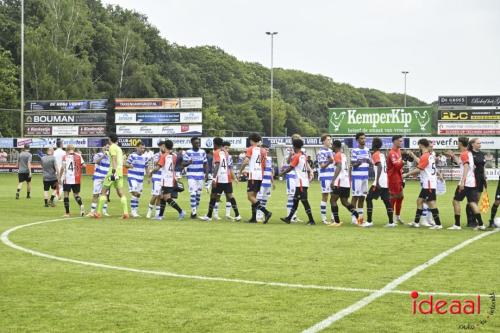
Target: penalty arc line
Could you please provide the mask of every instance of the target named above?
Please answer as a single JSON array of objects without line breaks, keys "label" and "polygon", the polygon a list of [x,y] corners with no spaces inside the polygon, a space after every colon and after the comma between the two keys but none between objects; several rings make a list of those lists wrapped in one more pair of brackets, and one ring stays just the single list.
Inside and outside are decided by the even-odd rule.
[{"label": "penalty arc line", "polygon": [[[196,280],[226,282],[287,288],[326,290],[340,291],[345,292],[374,293],[378,292],[378,289],[360,288],[320,285],[296,284],[280,282],[275,282],[229,278],[182,274],[171,272],[147,270],[91,262],[62,257],[44,253],[17,245],[9,239],[9,235],[15,231],[37,225],[61,221],[76,219],[80,219],[79,216],[74,218],[62,218],[35,222],[17,226],[9,229],[3,232],[0,237],[2,243],[11,248],[36,256],[52,260],[104,269],[115,270],[143,274]],[[477,296],[477,293],[458,293],[436,292],[418,292],[423,295],[458,296],[468,297],[471,296]],[[392,290],[388,293],[399,294],[409,294],[411,291],[397,290]],[[485,294],[480,296],[489,296]]]},{"label": "penalty arc line", "polygon": [[478,240],[500,231],[500,229],[496,229],[496,230],[483,233],[474,237],[468,239],[434,257],[428,261],[414,268],[408,272],[393,280],[381,289],[376,291],[347,307],[333,314],[327,318],[303,331],[302,333],[316,333],[330,326],[337,321],[361,309],[386,294],[393,292],[397,286],[401,284],[429,267],[439,262],[443,259],[465,247]]}]

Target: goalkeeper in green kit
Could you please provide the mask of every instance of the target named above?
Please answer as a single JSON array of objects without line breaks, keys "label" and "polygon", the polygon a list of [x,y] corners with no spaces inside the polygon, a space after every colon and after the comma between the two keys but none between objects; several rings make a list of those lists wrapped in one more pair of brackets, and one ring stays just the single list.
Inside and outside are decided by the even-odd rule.
[{"label": "goalkeeper in green kit", "polygon": [[107,200],[107,192],[113,187],[115,188],[123,209],[123,219],[129,219],[127,199],[123,192],[123,154],[122,149],[117,145],[118,138],[116,134],[112,133],[108,136],[109,140],[109,145],[110,166],[107,174],[104,180],[101,194],[99,198],[99,201],[95,218],[100,218],[102,215],[102,209]]}]

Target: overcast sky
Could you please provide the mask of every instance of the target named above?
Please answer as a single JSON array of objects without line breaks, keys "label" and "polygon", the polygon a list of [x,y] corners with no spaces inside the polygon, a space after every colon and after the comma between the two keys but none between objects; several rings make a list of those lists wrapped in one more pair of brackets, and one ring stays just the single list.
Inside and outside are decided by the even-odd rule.
[{"label": "overcast sky", "polygon": [[107,4],[116,4],[129,9],[133,9],[148,16],[150,22],[160,30],[162,36],[175,43],[186,46],[215,45],[242,60],[270,65],[270,41],[265,32],[270,30],[279,32],[275,39],[275,66],[322,74],[340,82],[345,82],[358,87],[376,88],[388,92],[403,92],[403,70],[408,70],[407,93],[429,102],[436,100],[438,95],[487,94],[500,94],[500,0],[385,0],[243,0],[103,0]]}]

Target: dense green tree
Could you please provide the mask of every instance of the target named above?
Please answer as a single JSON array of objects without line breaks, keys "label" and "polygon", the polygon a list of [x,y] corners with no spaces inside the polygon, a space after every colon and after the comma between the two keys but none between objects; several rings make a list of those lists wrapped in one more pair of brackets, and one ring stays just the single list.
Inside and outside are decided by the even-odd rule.
[{"label": "dense green tree", "polygon": [[[242,135],[252,131],[270,135],[270,70],[260,64],[240,61],[216,46],[204,46],[189,48],[169,43],[147,19],[145,15],[117,6],[103,6],[100,0],[45,0],[26,2],[25,14],[26,30],[25,69],[25,83],[26,99],[142,97],[178,97],[201,96],[204,102],[203,116],[206,134]],[[375,89],[357,88],[347,84],[335,82],[326,76],[309,74],[302,71],[277,68],[275,72],[273,110],[273,130],[275,135],[288,135],[294,133],[305,135],[317,135],[328,130],[328,107],[398,106],[403,104],[403,96],[399,94],[388,94]],[[19,40],[20,0],[0,0],[0,48],[9,51],[2,56],[10,74],[19,64]],[[14,85],[11,75],[0,76],[0,87]],[[413,97],[407,96],[407,105],[421,105],[426,104]],[[12,98],[3,97],[11,92],[1,95],[0,105],[10,105]],[[12,122],[17,121],[12,113]]]}]

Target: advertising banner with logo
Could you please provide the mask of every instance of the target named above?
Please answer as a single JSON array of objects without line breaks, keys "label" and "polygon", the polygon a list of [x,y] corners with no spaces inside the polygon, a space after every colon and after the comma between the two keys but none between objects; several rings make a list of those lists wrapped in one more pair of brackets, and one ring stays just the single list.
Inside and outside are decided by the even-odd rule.
[{"label": "advertising banner with logo", "polygon": [[63,146],[66,147],[66,146],[71,144],[72,145],[76,147],[74,148],[87,148],[88,146],[88,138],[62,138]]},{"label": "advertising banner with logo", "polygon": [[189,136],[202,135],[202,125],[200,124],[198,125],[164,125],[166,126],[158,125],[117,125],[116,129],[117,135],[161,135],[165,136],[170,135]]},{"label": "advertising banner with logo", "polygon": [[368,135],[385,135],[398,134],[405,135],[412,134],[416,135],[423,134],[430,134],[432,130],[431,123],[434,110],[431,105],[426,107],[388,108],[335,108],[329,109],[329,133],[333,135],[352,135],[358,132],[364,132]]},{"label": "advertising banner with logo", "polygon": [[[168,137],[163,138],[153,138],[153,148],[157,147],[159,141],[165,140],[167,139],[172,140],[174,144],[174,148],[181,148],[186,149],[192,147],[191,143],[190,138]],[[225,141],[229,141],[231,144],[231,149],[242,150],[247,147],[247,137],[221,137]],[[199,139],[201,139],[201,148],[206,149],[213,149],[213,138],[203,137]]]},{"label": "advertising banner with logo", "polygon": [[468,136],[475,135],[500,135],[500,121],[498,122],[438,122],[438,134],[443,135],[464,135]]},{"label": "advertising banner with logo", "polygon": [[14,138],[0,138],[0,148],[13,148],[14,146]]},{"label": "advertising banner with logo", "polygon": [[147,147],[152,147],[152,139],[150,138],[119,138],[118,141],[119,145],[123,148],[127,148],[136,147],[137,144],[140,143]]},{"label": "advertising banner with logo", "polygon": [[465,122],[470,121],[500,121],[500,110],[438,110],[438,121],[461,121]]},{"label": "advertising banner with logo", "polygon": [[25,135],[34,136],[51,136],[52,134],[52,127],[50,126],[26,126],[24,131]]},{"label": "advertising banner with logo", "polygon": [[[453,137],[424,137],[429,140],[433,143],[434,149],[457,149],[458,139],[458,135]],[[481,149],[485,150],[494,149],[500,149],[500,137],[480,137],[481,145]],[[418,149],[418,141],[423,137],[409,137],[409,149]]]},{"label": "advertising banner with logo", "polygon": [[52,126],[52,135],[55,136],[78,136],[79,134],[79,126]]},{"label": "advertising banner with logo", "polygon": [[155,98],[133,99],[116,99],[115,104],[115,110],[157,110],[180,109],[202,109],[202,97],[196,98]]},{"label": "advertising banner with logo", "polygon": [[438,101],[438,106],[458,106],[479,107],[492,107],[500,106],[500,94],[495,96],[439,96]]},{"label": "advertising banner with logo", "polygon": [[29,114],[25,116],[25,123],[28,124],[106,124],[106,113],[68,113],[64,114],[54,113],[45,113],[43,114]]},{"label": "advertising banner with logo", "polygon": [[[222,137],[223,140],[231,143],[231,149],[243,150],[243,149],[247,148],[247,138],[245,137]],[[207,149],[213,149],[213,138],[201,138],[201,147]],[[191,146],[191,144],[188,145]]]},{"label": "advertising banner with logo", "polygon": [[82,111],[97,110],[106,110],[108,105],[108,99],[101,99],[99,100],[63,100],[41,101],[31,101],[27,103],[25,107],[26,111],[73,111],[78,110]]},{"label": "advertising banner with logo", "polygon": [[55,147],[57,139],[55,138],[17,138],[16,140],[16,144],[17,148],[23,148],[26,144],[30,145],[31,148],[42,148]]},{"label": "advertising banner with logo", "polygon": [[130,123],[197,123],[202,123],[202,112],[140,112],[136,113],[128,112],[116,112],[115,115],[115,123],[119,124]]},{"label": "advertising banner with logo", "polygon": [[91,126],[81,125],[83,126],[79,126],[78,132],[80,136],[101,136],[106,134],[106,126]]},{"label": "advertising banner with logo", "polygon": [[181,98],[180,101],[180,108],[183,109],[201,109],[202,107],[202,98],[200,97],[195,97],[193,98]]}]

